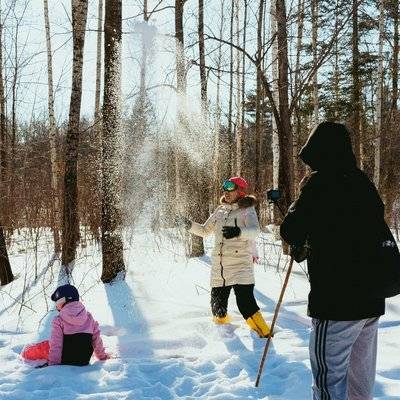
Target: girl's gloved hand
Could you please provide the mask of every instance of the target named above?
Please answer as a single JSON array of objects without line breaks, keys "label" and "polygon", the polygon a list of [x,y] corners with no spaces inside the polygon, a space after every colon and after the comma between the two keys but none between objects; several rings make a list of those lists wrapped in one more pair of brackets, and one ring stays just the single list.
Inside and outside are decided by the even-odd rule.
[{"label": "girl's gloved hand", "polygon": [[223,226],[222,229],[222,233],[224,238],[229,239],[239,236],[241,231],[239,227],[237,225],[237,220],[235,217],[235,225],[234,227],[230,226]]}]

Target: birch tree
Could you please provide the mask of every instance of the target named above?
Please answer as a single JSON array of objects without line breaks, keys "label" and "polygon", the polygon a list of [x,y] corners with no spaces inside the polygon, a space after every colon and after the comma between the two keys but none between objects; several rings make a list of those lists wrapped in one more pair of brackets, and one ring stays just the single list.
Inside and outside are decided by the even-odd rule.
[{"label": "birch tree", "polygon": [[123,253],[122,230],[122,201],[121,197],[123,148],[121,126],[121,59],[122,25],[122,0],[105,0],[104,74],[103,122],[102,139],[102,223],[101,227],[102,235],[102,247],[103,267],[101,279],[105,284],[119,278],[124,278],[125,268]]},{"label": "birch tree", "polygon": [[[278,91],[278,43],[276,37],[277,32],[276,11],[276,1],[274,0],[270,2],[270,40],[272,41],[271,46],[271,65],[272,81],[271,85],[272,89],[272,96],[276,108],[279,104]],[[272,140],[273,168],[273,188],[279,188],[279,159],[280,155],[279,144],[279,140],[276,117],[272,112]]]},{"label": "birch tree", "polygon": [[[297,32],[296,53],[295,75],[294,80],[294,84],[295,92],[297,92],[299,88],[300,81],[301,63],[301,57],[303,42],[304,20],[304,0],[298,0]],[[294,181],[297,182],[299,181],[298,166],[298,161],[299,143],[301,128],[301,120],[300,109],[301,101],[300,98],[294,112],[294,120],[295,118],[293,137],[293,158],[294,168],[293,173]],[[295,188],[296,190],[297,184]]]},{"label": "birch tree", "polygon": [[382,114],[383,87],[384,81],[383,58],[384,56],[383,52],[384,40],[384,0],[380,0],[379,5],[379,39],[378,62],[377,90],[376,107],[376,118],[377,124],[376,131],[375,144],[374,171],[374,182],[379,191],[380,180],[381,158],[381,145],[382,125],[383,121]]},{"label": "birch tree", "polygon": [[67,268],[67,272],[70,272],[75,257],[76,249],[79,238],[78,199],[77,174],[78,151],[80,123],[80,116],[82,92],[83,55],[84,49],[88,2],[87,0],[72,0],[72,17],[73,51],[72,84],[70,102],[68,127],[66,137],[66,145],[64,181],[64,202],[62,244],[62,264]]},{"label": "birch tree", "polygon": [[44,6],[44,18],[46,37],[47,63],[48,93],[48,104],[49,126],[50,161],[51,165],[51,189],[54,207],[52,211],[52,225],[54,245],[54,249],[55,253],[60,253],[61,248],[59,233],[60,213],[60,206],[58,186],[57,150],[56,149],[56,122],[54,110],[53,68],[52,63],[52,52],[49,15],[48,4],[48,0],[44,0],[43,4]]},{"label": "birch tree", "polygon": [[318,87],[318,65],[317,67],[318,59],[318,48],[317,44],[318,32],[318,25],[319,21],[318,16],[318,0],[312,0],[311,3],[312,30],[312,52],[314,69],[313,82],[312,81],[313,93],[312,97],[313,99],[313,126],[317,125],[319,120],[319,103],[318,98],[319,94]]},{"label": "birch tree", "polygon": [[[262,86],[261,78],[260,74],[257,74],[256,89],[256,102],[255,109],[256,122],[255,120],[256,127],[255,150],[255,192],[258,197],[261,191],[261,162],[260,158],[261,142],[261,138],[263,129],[262,118],[263,113],[261,108],[262,104]],[[258,6],[257,33],[257,59],[260,64],[259,69],[262,69],[263,49],[263,23],[265,0],[260,0]]]},{"label": "birch tree", "polygon": [[361,152],[362,141],[360,135],[360,120],[361,98],[360,69],[359,39],[358,18],[359,11],[358,0],[353,0],[352,27],[353,27],[352,36],[352,96],[351,101],[353,113],[352,120],[352,124],[354,135],[354,147],[356,159],[361,162],[362,150]]}]

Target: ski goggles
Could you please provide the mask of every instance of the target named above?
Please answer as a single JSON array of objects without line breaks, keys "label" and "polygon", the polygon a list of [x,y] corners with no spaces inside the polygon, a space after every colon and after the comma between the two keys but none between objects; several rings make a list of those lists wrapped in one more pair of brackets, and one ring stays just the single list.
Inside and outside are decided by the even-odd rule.
[{"label": "ski goggles", "polygon": [[229,180],[225,180],[223,183],[222,188],[223,191],[228,192],[232,192],[238,189],[238,186],[233,182]]}]

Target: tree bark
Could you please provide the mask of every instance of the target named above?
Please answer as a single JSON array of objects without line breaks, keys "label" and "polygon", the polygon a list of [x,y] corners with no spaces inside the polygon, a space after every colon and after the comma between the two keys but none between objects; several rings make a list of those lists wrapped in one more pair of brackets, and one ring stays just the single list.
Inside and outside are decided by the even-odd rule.
[{"label": "tree bark", "polygon": [[[216,100],[216,107],[215,124],[214,131],[215,129],[214,146],[213,169],[214,184],[213,187],[214,191],[213,196],[213,203],[218,204],[220,193],[221,176],[220,155],[220,144],[221,114],[221,103],[220,99],[221,95],[221,81],[222,49],[222,45],[220,45],[218,49],[217,64],[217,77]],[[221,40],[223,36],[224,16],[224,10],[225,0],[222,0],[221,5],[221,19],[219,33],[219,37]]]},{"label": "tree bark", "polygon": [[83,58],[88,1],[86,0],[72,0],[73,54],[72,88],[71,93],[68,128],[66,136],[65,172],[64,177],[64,204],[62,242],[62,265],[66,268],[68,273],[72,267],[71,263],[75,260],[76,249],[79,238],[78,202],[77,171],[80,119],[80,115],[82,92],[82,78]]},{"label": "tree bark", "polygon": [[380,184],[381,155],[381,146],[382,124],[383,121],[382,114],[383,86],[384,80],[383,61],[384,53],[383,55],[384,35],[384,0],[380,0],[379,11],[380,11],[379,22],[379,39],[378,62],[377,96],[376,105],[376,113],[377,125],[375,143],[374,171],[374,182],[377,189],[379,190]]},{"label": "tree bark", "polygon": [[354,136],[354,148],[357,161],[360,162],[361,150],[360,148],[362,143],[360,136],[361,92],[359,58],[360,57],[359,50],[359,42],[358,19],[358,0],[353,0],[353,6],[352,23],[353,27],[352,38],[352,78],[353,82],[352,89],[352,98],[351,100],[353,112],[353,121],[352,121]]},{"label": "tree bark", "polygon": [[[6,162],[6,153],[7,155],[6,146],[7,146],[6,139],[6,128],[5,105],[3,71],[3,26],[1,8],[0,10],[0,145],[1,143],[0,154],[1,158],[0,165],[0,202],[1,208],[3,208],[5,195],[5,183],[4,181],[7,167]],[[4,234],[3,226],[0,222],[0,284],[5,285],[13,281],[14,277],[9,260]]]},{"label": "tree bark", "polygon": [[312,23],[312,46],[313,62],[315,71],[314,71],[312,87],[313,87],[313,96],[312,94],[313,102],[313,126],[317,125],[319,121],[319,109],[318,86],[318,68],[317,64],[318,60],[318,47],[317,43],[318,33],[318,25],[319,21],[318,14],[318,0],[312,0],[311,5],[312,11],[311,9]]},{"label": "tree bark", "polygon": [[[230,48],[230,57],[229,68],[230,72],[229,87],[228,115],[228,146],[229,148],[227,154],[227,158],[226,162],[227,162],[232,172],[234,162],[233,161],[232,153],[233,131],[233,91],[234,59],[234,50],[232,46]],[[235,5],[233,0],[231,0],[230,28],[230,42],[233,43],[234,14]]]},{"label": "tree bark", "polygon": [[122,0],[106,0],[105,5],[104,75],[103,122],[103,131],[102,141],[103,145],[102,160],[102,245],[103,267],[101,279],[105,284],[118,278],[123,279],[125,275],[125,266],[123,256],[122,227],[122,200],[121,195],[123,148],[123,139],[121,129],[121,113],[122,109],[121,98],[121,56],[122,34]]},{"label": "tree bark", "polygon": [[[256,127],[255,150],[255,174],[254,191],[258,199],[261,193],[261,163],[260,161],[261,139],[263,127],[262,120],[262,83],[260,74],[257,74],[256,89],[255,121]],[[263,53],[263,21],[265,0],[260,0],[258,7],[257,32],[257,57],[258,69],[262,69],[263,61],[262,63]],[[257,211],[259,212],[259,207]]]},{"label": "tree bark", "polygon": [[[273,41],[271,45],[271,63],[272,81],[271,85],[272,89],[272,94],[275,106],[277,108],[279,104],[278,83],[279,78],[278,74],[278,44],[276,36],[277,32],[276,9],[276,1],[272,0],[270,4],[270,36]],[[273,188],[279,188],[279,156],[280,158],[279,140],[276,116],[272,112],[272,143],[273,165]]]},{"label": "tree bark", "polygon": [[398,182],[396,182],[396,166],[395,157],[396,148],[394,144],[395,138],[398,134],[397,124],[398,118],[398,108],[397,104],[398,98],[398,83],[399,45],[399,0],[394,0],[390,2],[389,7],[390,15],[393,21],[393,43],[392,66],[391,70],[392,76],[392,95],[391,102],[390,123],[387,132],[388,142],[386,148],[387,153],[386,157],[386,166],[385,187],[386,191],[385,200],[385,205],[386,221],[390,224],[395,227],[397,217],[394,204],[398,195]]},{"label": "tree bark", "polygon": [[[241,98],[241,77],[240,73],[241,61],[241,55],[240,50],[236,49],[236,115],[236,147],[235,151],[236,155],[236,162],[235,175],[240,176],[242,173],[242,143],[243,127],[241,119],[242,114],[241,107],[242,109]],[[237,47],[240,47],[240,4],[239,0],[235,0],[235,11],[236,33],[236,41]],[[244,81],[244,75],[243,78]]]},{"label": "tree bark", "polygon": [[279,187],[282,192],[282,200],[281,204],[285,212],[289,207],[294,197],[293,178],[293,160],[292,156],[293,152],[293,140],[290,121],[289,103],[288,94],[289,87],[288,76],[289,65],[288,60],[288,50],[287,21],[285,0],[276,0],[277,35],[278,45],[279,88],[278,90],[279,96],[279,124],[278,128],[279,138],[280,161],[279,168]]},{"label": "tree bark", "polygon": [[[300,73],[301,63],[300,65],[303,36],[304,26],[304,0],[298,0],[298,7],[297,30],[296,57],[295,76],[295,92],[297,92],[299,86],[300,80]],[[300,98],[294,112],[295,118],[295,130],[293,134],[293,163],[294,167],[293,176],[295,184],[295,190],[297,187],[297,183],[299,182],[298,159],[299,146],[299,142],[301,130],[301,115],[300,111],[301,101]]]},{"label": "tree bark", "polygon": [[204,113],[207,109],[207,82],[205,62],[205,53],[204,30],[204,0],[199,0],[198,6],[199,8],[198,34],[199,40],[200,69],[201,94],[202,109]]},{"label": "tree bark", "polygon": [[54,247],[54,252],[59,253],[61,249],[59,230],[60,216],[60,206],[58,186],[58,173],[57,160],[56,137],[56,122],[54,110],[54,99],[52,53],[49,15],[48,4],[48,0],[44,0],[44,15],[46,38],[47,60],[48,93],[49,133],[50,154],[51,170],[51,186],[52,196],[54,200],[52,212],[52,224]]}]

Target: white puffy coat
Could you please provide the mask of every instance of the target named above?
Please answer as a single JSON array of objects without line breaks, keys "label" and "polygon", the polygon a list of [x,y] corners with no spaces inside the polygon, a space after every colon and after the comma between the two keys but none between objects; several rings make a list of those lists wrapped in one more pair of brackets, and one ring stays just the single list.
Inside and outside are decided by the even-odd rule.
[{"label": "white puffy coat", "polygon": [[[253,242],[260,233],[260,228],[256,212],[254,206],[256,202],[255,198],[251,196],[247,196],[232,204],[223,203],[217,208],[204,224],[200,224],[193,222],[189,232],[204,237],[211,234],[215,234],[215,244],[212,253],[211,287],[217,287],[228,286],[238,284],[254,284],[254,274],[253,253],[252,248]],[[231,239],[225,239],[222,234],[222,226],[235,226],[235,222],[241,231],[239,236]]]}]

